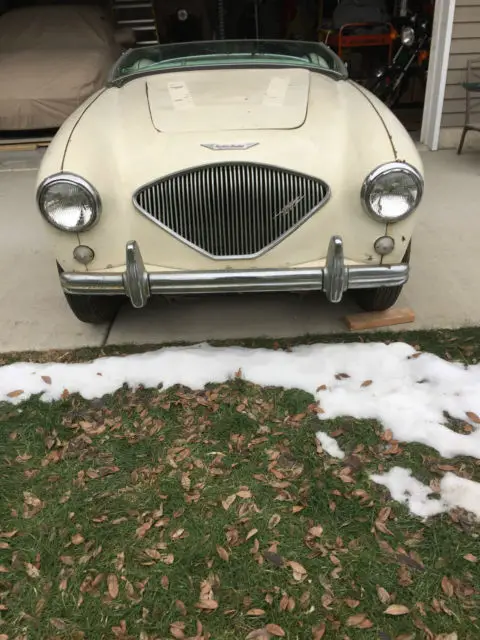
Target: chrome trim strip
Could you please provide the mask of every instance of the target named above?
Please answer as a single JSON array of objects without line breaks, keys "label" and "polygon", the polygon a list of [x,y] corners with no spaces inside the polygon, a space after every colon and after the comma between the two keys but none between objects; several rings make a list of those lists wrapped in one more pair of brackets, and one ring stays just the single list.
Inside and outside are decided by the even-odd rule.
[{"label": "chrome trim strip", "polygon": [[[230,260],[253,259],[260,257],[276,246],[300,227],[329,202],[331,195],[331,190],[328,184],[318,177],[307,175],[287,168],[269,164],[244,161],[229,161],[194,166],[161,177],[147,183],[136,189],[132,197],[133,205],[139,212],[176,239],[201,254],[213,260]],[[231,166],[238,168],[247,186],[243,191],[243,198],[238,194],[237,206],[243,214],[252,209],[255,214],[255,224],[259,227],[259,212],[255,205],[255,195],[250,190],[259,176],[255,174],[255,170],[266,169],[277,173],[269,183],[263,182],[264,197],[270,205],[273,200],[280,210],[277,194],[272,187],[272,180],[281,187],[282,192],[293,188],[292,180],[295,176],[300,184],[303,184],[304,194],[313,197],[315,187],[310,183],[315,182],[322,193],[322,199],[296,223],[272,242],[253,254],[213,255],[181,235],[183,228],[182,226],[179,234],[168,225],[177,217],[177,212],[185,210],[185,194],[181,189],[181,199],[176,195],[177,189],[173,188],[174,180],[188,179],[198,171],[194,193],[187,194],[188,204],[192,204],[192,198],[205,199],[212,179],[217,181],[217,203],[225,204],[229,191],[234,186],[232,174],[225,170]],[[160,221],[139,204],[138,200],[141,193],[147,191],[147,202],[150,194],[153,189],[157,208],[162,196],[168,205],[169,210],[165,212],[165,222]],[[214,226],[213,216],[208,212],[209,221],[208,229],[203,229],[204,234],[210,233],[210,238],[218,242],[225,241],[226,225]],[[185,221],[183,214],[179,219],[179,224],[188,223],[191,230],[196,223],[191,220]],[[275,224],[278,229],[278,218],[265,223],[271,225]],[[248,227],[245,233],[253,233],[252,228]],[[201,229],[196,229],[200,233]]]},{"label": "chrome trim strip", "polygon": [[174,295],[210,293],[304,291],[324,291],[328,300],[333,303],[340,302],[346,289],[376,288],[382,286],[398,286],[406,283],[409,276],[409,268],[408,264],[384,265],[358,265],[348,266],[344,264],[342,239],[335,235],[330,241],[326,266],[322,268],[296,269],[266,269],[202,271],[146,272],[137,242],[128,242],[126,249],[127,266],[125,273],[61,272],[60,277],[61,285],[66,293],[82,295],[115,295],[124,294],[131,299],[133,306],[139,308],[145,305],[151,295]]}]

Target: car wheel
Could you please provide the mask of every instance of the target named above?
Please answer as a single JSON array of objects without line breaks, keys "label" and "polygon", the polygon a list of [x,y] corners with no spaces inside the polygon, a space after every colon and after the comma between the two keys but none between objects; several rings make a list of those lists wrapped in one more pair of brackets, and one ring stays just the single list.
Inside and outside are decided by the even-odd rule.
[{"label": "car wheel", "polygon": [[[66,300],[70,308],[78,320],[90,324],[101,324],[111,322],[114,318],[124,298],[123,296],[88,295],[75,295],[64,292]],[[64,271],[57,261],[57,270],[59,275]]]},{"label": "car wheel", "polygon": [[82,295],[74,295],[65,293],[66,300],[77,319],[85,323],[94,324],[101,324],[111,322],[114,318],[120,306],[122,300],[121,296]]},{"label": "car wheel", "polygon": [[[358,305],[364,310],[369,312],[374,311],[383,311],[388,309],[395,304],[403,289],[403,285],[391,287],[381,287],[370,289],[365,289],[353,290],[354,297]],[[407,264],[410,260],[411,248],[411,241],[401,262]]]}]

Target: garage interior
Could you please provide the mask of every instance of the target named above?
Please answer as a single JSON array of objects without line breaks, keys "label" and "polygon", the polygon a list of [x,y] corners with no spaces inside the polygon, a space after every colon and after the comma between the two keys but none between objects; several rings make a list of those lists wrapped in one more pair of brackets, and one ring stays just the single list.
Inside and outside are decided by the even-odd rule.
[{"label": "garage interior", "polygon": [[[284,39],[322,41],[335,50],[346,63],[353,79],[369,87],[375,79],[376,70],[392,61],[402,46],[402,26],[410,23],[411,15],[422,16],[431,32],[435,0],[82,0],[0,0],[0,71],[0,128],[0,144],[31,140],[48,142],[62,121],[104,82],[112,63],[124,49],[155,44],[218,39]],[[411,73],[400,100],[393,110],[415,139],[419,137],[425,93],[426,74],[424,70],[419,73]],[[422,51],[422,60],[414,60],[412,70],[424,69],[428,62],[428,51]],[[400,51],[406,61],[414,53],[418,59],[414,43],[409,50]]]}]

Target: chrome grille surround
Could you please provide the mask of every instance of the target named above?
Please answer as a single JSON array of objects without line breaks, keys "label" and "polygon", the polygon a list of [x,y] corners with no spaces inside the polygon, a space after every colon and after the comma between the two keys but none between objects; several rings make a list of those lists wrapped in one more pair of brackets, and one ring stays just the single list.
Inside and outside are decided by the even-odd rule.
[{"label": "chrome grille surround", "polygon": [[203,165],[169,175],[141,187],[134,193],[133,204],[143,214],[183,242],[205,255],[218,260],[254,258],[266,252],[294,231],[324,205],[330,197],[330,190],[327,184],[316,178],[274,166],[244,162],[234,162]]}]

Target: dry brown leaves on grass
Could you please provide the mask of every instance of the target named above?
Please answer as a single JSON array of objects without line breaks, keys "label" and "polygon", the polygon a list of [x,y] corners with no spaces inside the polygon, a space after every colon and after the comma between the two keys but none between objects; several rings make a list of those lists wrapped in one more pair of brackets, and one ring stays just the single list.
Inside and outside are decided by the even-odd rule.
[{"label": "dry brown leaves on grass", "polygon": [[391,507],[383,507],[379,512],[375,521],[375,528],[379,531],[385,534],[390,535],[394,535],[386,525],[386,523],[391,515],[392,511]]},{"label": "dry brown leaves on grass", "polygon": [[448,597],[452,597],[454,594],[454,588],[453,584],[449,579],[447,576],[443,576],[442,580],[441,581],[441,586],[442,590],[445,594]]},{"label": "dry brown leaves on grass", "polygon": [[237,497],[236,494],[232,494],[224,500],[222,501],[222,505],[225,510],[227,510],[232,506],[235,501]]},{"label": "dry brown leaves on grass", "polygon": [[24,495],[23,516],[26,519],[30,519],[36,517],[45,506],[45,503],[32,493],[25,490]]},{"label": "dry brown leaves on grass", "polygon": [[387,604],[390,602],[391,598],[390,594],[382,587],[378,585],[376,586],[377,594],[379,599],[382,604]]},{"label": "dry brown leaves on grass", "polygon": [[299,563],[295,561],[289,561],[285,564],[292,569],[293,575],[294,580],[298,582],[303,582],[307,577],[307,572],[305,568]]},{"label": "dry brown leaves on grass", "polygon": [[363,613],[359,613],[349,617],[346,622],[346,627],[352,627],[358,629],[369,629],[373,627],[373,623],[369,620],[367,614]]},{"label": "dry brown leaves on grass", "polygon": [[281,638],[286,637],[286,633],[283,628],[276,624],[271,623],[262,628],[254,630],[247,635],[245,640],[271,640],[272,637],[277,638]]},{"label": "dry brown leaves on grass", "polygon": [[74,534],[71,539],[72,544],[77,546],[78,545],[82,544],[84,541],[84,537],[79,533],[75,534]]},{"label": "dry brown leaves on grass", "polygon": [[217,552],[220,558],[226,562],[230,561],[229,560],[229,553],[222,547],[218,545],[217,544],[216,550],[217,548]]},{"label": "dry brown leaves on grass", "polygon": [[[272,426],[261,420],[254,402],[247,398],[239,404],[233,403],[234,410],[255,416],[259,428],[253,437],[235,433],[226,439],[228,454],[213,449],[220,449],[219,444],[204,434],[205,423],[196,426],[187,411],[185,422],[188,439],[183,435],[165,447],[166,455],[162,456],[155,467],[140,467],[131,472],[131,488],[157,482],[160,474],[172,479],[177,490],[181,487],[185,505],[170,513],[171,496],[159,496],[166,502],[155,511],[145,512],[141,508],[116,518],[107,509],[93,518],[95,524],[107,526],[131,522],[131,541],[141,547],[125,564],[125,552],[113,553],[107,571],[97,574],[93,562],[80,590],[79,607],[85,592],[95,596],[113,611],[125,606],[123,600],[140,604],[146,584],[127,580],[132,561],[157,572],[162,564],[175,564],[172,569],[163,566],[156,578],[174,605],[174,616],[167,622],[171,637],[180,639],[191,638],[191,614],[215,626],[219,617],[241,622],[241,638],[253,625],[262,627],[247,634],[247,639],[289,637],[299,620],[302,637],[322,640],[325,635],[347,639],[388,619],[391,629],[392,618],[406,616],[399,624],[420,620],[436,613],[454,616],[448,606],[461,588],[454,578],[445,576],[440,585],[443,569],[438,581],[438,598],[412,604],[404,592],[385,582],[391,593],[379,584],[373,592],[371,610],[356,586],[339,598],[335,584],[346,584],[342,569],[348,576],[349,551],[363,552],[360,540],[350,540],[347,533],[341,538],[339,529],[332,530],[327,509],[316,518],[301,512],[309,508],[309,491],[313,488],[301,463],[292,456],[286,429],[298,429],[307,413],[289,415]],[[410,549],[421,542],[421,534],[408,532],[397,550],[379,538],[386,537],[394,547],[391,528],[398,536],[398,512],[390,507],[377,508],[373,488],[370,494],[359,486],[362,468],[368,463],[369,450],[360,444],[342,464],[326,459],[324,469],[340,481],[328,490],[327,505],[341,513],[345,500],[360,506],[358,521],[365,521],[365,535],[373,522],[373,538],[388,555],[394,575],[398,564],[399,584],[412,585],[417,573],[425,569],[422,560]],[[225,520],[221,544],[214,544],[205,558],[205,567],[192,583],[199,592],[198,600],[187,607],[176,592],[178,571],[182,570],[181,543],[188,535],[188,509],[208,493],[210,482],[232,477],[227,455],[247,456],[254,450],[264,451],[267,461],[264,468],[257,468],[250,485],[228,484],[224,493],[204,502],[210,518],[217,516]],[[276,588],[242,596],[242,604],[233,605],[218,587],[243,552],[279,579]],[[59,576],[59,589],[64,592],[78,567],[88,566],[94,549],[94,534],[77,525],[78,531],[71,537],[69,532],[61,560],[63,566]],[[83,452],[113,425],[111,438],[119,437],[120,426],[113,418],[111,425],[89,417],[76,428],[82,440],[78,443]],[[99,478],[118,471],[111,460],[102,461],[103,467],[85,468],[74,483],[75,487],[93,486]],[[138,633],[125,613],[125,619],[111,630],[119,640]],[[258,483],[270,487],[274,508],[263,513]],[[321,596],[316,589],[317,572],[313,569],[317,559],[328,581]],[[286,548],[285,531],[296,530],[303,550]],[[35,562],[21,567],[36,588],[40,570]],[[29,512],[44,507],[42,500],[29,493]],[[431,635],[422,627],[427,640],[455,640],[455,634]],[[202,461],[196,445],[208,437],[209,452]],[[463,564],[473,571],[478,556],[465,554]],[[143,423],[128,431],[128,437],[134,443],[143,429]],[[271,433],[278,433],[282,444],[264,446]],[[17,532],[13,530],[0,535],[7,545]],[[210,400],[206,394],[194,398],[199,405],[206,406]],[[212,638],[198,626],[195,640]],[[387,640],[407,640],[412,634],[391,637]],[[62,446],[54,437],[48,444],[50,448]],[[139,640],[155,640],[142,631]],[[16,461],[22,465],[27,461],[25,453]],[[174,545],[180,550],[173,555],[169,551]],[[387,432],[386,441],[390,446],[393,440]],[[49,495],[37,488],[36,492],[43,497]],[[147,428],[157,429],[158,425],[148,423]],[[275,616],[280,617],[283,627],[277,624]],[[312,627],[319,618],[326,620]],[[213,571],[204,579],[204,571]],[[52,619],[62,628],[60,619]],[[244,475],[243,483],[252,479]],[[64,501],[71,499],[68,491]],[[203,476],[200,482],[196,470]]]},{"label": "dry brown leaves on grass", "polygon": [[9,539],[14,537],[18,532],[18,530],[14,530],[12,531],[4,532],[0,532],[0,538],[4,538]]},{"label": "dry brown leaves on grass", "polygon": [[199,609],[206,611],[212,611],[217,609],[219,605],[218,601],[215,598],[213,588],[214,586],[219,584],[218,576],[214,575],[210,575],[207,579],[202,581],[200,587],[200,595],[198,603],[195,606]]},{"label": "dry brown leaves on grass", "polygon": [[326,627],[325,623],[320,623],[320,624],[312,628],[312,640],[322,640],[326,632]]},{"label": "dry brown leaves on grass", "polygon": [[477,563],[478,559],[475,555],[471,554],[467,554],[463,556],[464,559],[468,561],[473,563]]},{"label": "dry brown leaves on grass", "polygon": [[404,605],[398,604],[391,604],[384,612],[385,614],[395,616],[408,614],[410,612],[409,608]]},{"label": "dry brown leaves on grass", "polygon": [[321,525],[317,525],[315,526],[310,528],[308,531],[309,534],[314,537],[321,537],[323,534],[323,528]]},{"label": "dry brown leaves on grass", "polygon": [[113,599],[117,598],[119,591],[118,579],[116,575],[114,574],[110,574],[107,579],[108,590],[109,596]]},{"label": "dry brown leaves on grass", "polygon": [[40,578],[40,572],[38,568],[34,565],[31,563],[26,562],[25,564],[25,568],[27,575],[31,578],[36,579]]},{"label": "dry brown leaves on grass", "polygon": [[272,635],[276,637],[285,637],[286,635],[285,630],[284,632],[283,628],[276,624],[271,623],[266,626],[266,630]]}]

